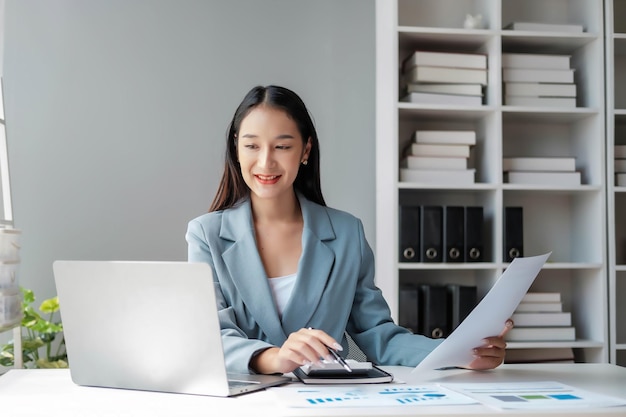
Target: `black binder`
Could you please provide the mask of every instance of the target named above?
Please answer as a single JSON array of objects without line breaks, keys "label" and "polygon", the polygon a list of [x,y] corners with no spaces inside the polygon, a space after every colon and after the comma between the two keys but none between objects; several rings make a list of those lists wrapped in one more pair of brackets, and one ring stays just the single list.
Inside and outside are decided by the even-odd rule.
[{"label": "black binder", "polygon": [[448,312],[450,321],[448,325],[451,333],[467,316],[473,310],[477,303],[477,286],[468,286],[456,284],[447,284],[448,296]]},{"label": "black binder", "polygon": [[464,235],[465,241],[465,262],[482,262],[484,259],[484,243],[483,230],[484,226],[483,207],[479,206],[469,206],[465,208],[465,231]]},{"label": "black binder", "polygon": [[441,285],[420,284],[420,299],[419,303],[420,309],[420,333],[428,337],[435,338],[441,338],[449,335],[447,307],[447,290],[445,286]]},{"label": "black binder", "polygon": [[456,262],[464,262],[464,225],[465,209],[461,206],[445,206],[444,231],[444,245],[445,249],[444,254],[444,261],[453,263]]},{"label": "black binder", "polygon": [[420,206],[405,206],[399,205],[399,262],[420,262]]},{"label": "black binder", "polygon": [[419,333],[419,299],[418,288],[413,285],[405,284],[400,286],[399,293],[399,325],[408,329],[415,333]]},{"label": "black binder", "polygon": [[504,220],[504,255],[503,257],[505,262],[511,262],[514,258],[523,256],[523,207],[505,207]]},{"label": "black binder", "polygon": [[421,217],[421,258],[422,262],[442,262],[443,258],[443,206],[422,206]]}]

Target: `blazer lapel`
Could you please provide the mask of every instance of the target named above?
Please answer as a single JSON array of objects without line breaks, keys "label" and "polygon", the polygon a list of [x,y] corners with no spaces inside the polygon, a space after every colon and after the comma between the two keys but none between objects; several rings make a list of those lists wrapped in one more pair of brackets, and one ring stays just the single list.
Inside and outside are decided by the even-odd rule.
[{"label": "blazer lapel", "polygon": [[335,239],[335,235],[325,208],[311,202],[298,193],[301,208],[304,221],[303,238],[302,236],[303,252],[299,262],[297,280],[291,297],[283,312],[282,326],[286,334],[296,331],[303,327],[307,327],[314,313],[318,308],[324,289],[329,278],[335,261],[334,253],[323,241]]},{"label": "blazer lapel", "polygon": [[239,294],[252,316],[272,343],[280,345],[287,339],[280,322],[266,274],[260,257],[258,253],[251,214],[250,200],[245,200],[241,205],[233,209],[225,211],[220,232],[220,237],[235,242],[232,246],[221,255]]}]

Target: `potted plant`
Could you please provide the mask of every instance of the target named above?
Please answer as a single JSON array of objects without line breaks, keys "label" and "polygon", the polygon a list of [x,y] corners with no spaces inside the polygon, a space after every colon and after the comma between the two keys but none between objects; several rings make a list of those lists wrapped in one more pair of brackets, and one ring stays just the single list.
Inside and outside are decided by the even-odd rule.
[{"label": "potted plant", "polygon": [[[63,335],[63,328],[60,318],[57,313],[59,309],[59,302],[58,297],[48,298],[41,303],[37,312],[32,305],[35,301],[35,296],[32,290],[21,288],[22,294],[22,309],[23,317],[21,321],[22,333],[22,355],[24,367],[31,368],[67,368],[68,364]],[[9,367],[14,366],[15,360],[14,343],[11,341],[0,348],[0,365]]]}]

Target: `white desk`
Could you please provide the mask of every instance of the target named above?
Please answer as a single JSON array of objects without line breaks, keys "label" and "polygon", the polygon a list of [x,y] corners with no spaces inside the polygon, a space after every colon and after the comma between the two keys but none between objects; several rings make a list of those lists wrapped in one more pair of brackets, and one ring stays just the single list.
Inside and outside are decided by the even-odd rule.
[{"label": "white desk", "polygon": [[[0,377],[0,415],[10,417],[36,416],[57,417],[126,417],[148,416],[152,417],[211,416],[223,415],[248,417],[255,416],[404,416],[410,415],[429,416],[451,416],[513,414],[517,416],[594,416],[601,414],[626,416],[626,407],[546,411],[542,413],[523,411],[500,411],[480,405],[460,406],[422,406],[385,408],[381,407],[363,408],[308,409],[287,408],[277,403],[273,393],[265,391],[232,398],[221,398],[84,387],[74,385],[67,370],[12,370]],[[489,382],[556,381],[579,388],[598,392],[626,399],[626,368],[605,364],[534,364],[530,365],[503,365],[495,370],[482,372],[453,370],[449,371],[439,371],[434,378],[409,373],[412,368],[387,367],[397,378],[409,383],[446,382]]]}]

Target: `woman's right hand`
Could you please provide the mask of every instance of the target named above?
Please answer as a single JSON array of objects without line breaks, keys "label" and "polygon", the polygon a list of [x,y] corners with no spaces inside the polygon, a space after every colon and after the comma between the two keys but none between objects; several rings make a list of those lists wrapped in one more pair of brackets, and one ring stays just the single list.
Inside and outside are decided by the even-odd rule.
[{"label": "woman's right hand", "polygon": [[333,356],[329,353],[328,346],[340,351],[342,347],[336,340],[323,331],[318,329],[304,328],[290,334],[288,338],[280,348],[276,347],[267,349],[252,358],[250,365],[255,371],[262,374],[285,373],[291,372],[300,366],[308,364],[319,364],[322,358],[332,360]]}]

